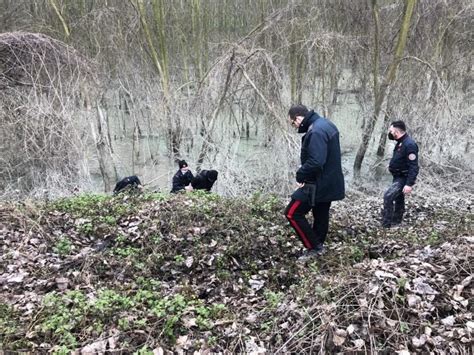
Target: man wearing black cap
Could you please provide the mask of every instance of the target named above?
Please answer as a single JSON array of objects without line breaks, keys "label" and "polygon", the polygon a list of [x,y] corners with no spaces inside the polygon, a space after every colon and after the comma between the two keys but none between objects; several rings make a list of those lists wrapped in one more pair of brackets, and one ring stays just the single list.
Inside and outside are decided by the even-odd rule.
[{"label": "man wearing black cap", "polygon": [[[302,138],[301,155],[301,165],[296,174],[296,180],[298,188],[291,197],[291,201],[285,211],[285,215],[307,249],[300,259],[305,259],[321,255],[324,249],[323,247],[329,227],[329,211],[332,201],[340,200],[345,197],[344,180],[341,163],[341,155],[338,129],[331,121],[318,115],[314,110],[309,111],[304,105],[296,105],[291,107],[288,113],[292,125],[297,128],[299,133],[306,133]],[[312,228],[304,215],[312,211],[314,222]]]},{"label": "man wearing black cap", "polygon": [[394,225],[401,223],[405,209],[405,204],[404,195],[408,195],[412,192],[412,188],[415,183],[419,171],[418,160],[418,147],[414,140],[406,133],[406,124],[402,121],[393,121],[389,127],[388,138],[397,142],[394,148],[393,155],[389,164],[389,170],[393,177],[393,182],[384,194],[384,205],[382,227],[389,228]]},{"label": "man wearing black cap", "polygon": [[217,179],[219,173],[215,170],[202,170],[196,177],[192,179],[191,184],[194,190],[205,190],[209,192],[212,188],[213,185]]},{"label": "man wearing black cap", "polygon": [[189,170],[187,162],[183,160],[178,161],[179,169],[173,177],[172,182],[172,188],[171,193],[175,193],[182,190],[192,190],[190,184],[193,178],[193,173]]}]

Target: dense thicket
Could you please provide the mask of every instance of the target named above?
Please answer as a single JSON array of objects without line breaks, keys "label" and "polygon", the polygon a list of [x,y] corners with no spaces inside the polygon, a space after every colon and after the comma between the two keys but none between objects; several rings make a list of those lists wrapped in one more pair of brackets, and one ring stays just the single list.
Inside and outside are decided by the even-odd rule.
[{"label": "dense thicket", "polygon": [[[213,166],[222,172],[222,193],[235,194],[259,188],[284,193],[288,191],[297,160],[298,138],[289,130],[285,113],[291,103],[302,102],[328,116],[341,128],[348,176],[352,176],[353,165],[359,182],[372,175],[371,168],[384,166],[386,125],[391,119],[404,119],[420,144],[424,178],[459,176],[457,184],[465,183],[471,171],[469,165],[472,117],[472,30],[473,8],[469,0],[342,1],[229,0],[185,1],[144,0],[116,1],[67,0],[19,1],[0,0],[0,98],[2,122],[0,128],[6,138],[2,145],[1,184],[8,195],[15,189],[32,193],[41,188],[80,186],[86,188],[93,174],[99,172],[108,191],[119,174],[134,172],[139,165],[164,166],[163,157],[186,156],[194,167]],[[47,68],[47,82],[38,80],[44,64],[28,67],[29,82],[10,80],[11,69],[26,65],[13,54],[12,40],[23,35],[17,31],[42,34],[44,48],[26,46],[26,53],[47,53],[51,45],[60,41],[65,54],[74,51],[85,60],[70,80],[67,70],[77,60],[67,56]],[[44,132],[32,140],[31,131],[42,132],[52,127],[58,138]],[[268,172],[264,179],[253,172],[262,170]],[[249,138],[251,148],[241,141]]]}]

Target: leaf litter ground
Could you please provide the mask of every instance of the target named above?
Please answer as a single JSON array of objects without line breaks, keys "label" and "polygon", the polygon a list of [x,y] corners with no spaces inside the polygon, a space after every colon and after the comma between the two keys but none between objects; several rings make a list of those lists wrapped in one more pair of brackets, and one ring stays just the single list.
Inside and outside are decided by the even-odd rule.
[{"label": "leaf litter ground", "polygon": [[3,203],[0,207],[0,350],[69,353],[134,352],[138,353],[195,352],[253,353],[306,352],[324,350],[328,352],[435,353],[469,353],[474,330],[473,309],[473,256],[472,216],[468,200],[458,199],[455,205],[421,196],[410,198],[405,225],[395,229],[380,229],[380,199],[354,191],[346,199],[333,205],[327,255],[302,263],[296,259],[302,247],[282,214],[284,206],[277,198],[257,195],[247,199],[224,198],[211,194],[162,195],[158,194],[106,196],[82,195],[50,202]]}]

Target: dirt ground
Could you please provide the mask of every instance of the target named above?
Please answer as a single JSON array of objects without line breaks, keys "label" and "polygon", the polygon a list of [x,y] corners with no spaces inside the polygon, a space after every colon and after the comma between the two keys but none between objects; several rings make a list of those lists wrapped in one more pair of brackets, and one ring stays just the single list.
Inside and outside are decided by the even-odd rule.
[{"label": "dirt ground", "polygon": [[380,227],[381,199],[361,191],[351,191],[345,200],[333,204],[326,255],[303,263],[297,260],[302,246],[282,214],[284,203],[276,197],[256,195],[251,198],[234,199],[199,193],[177,195],[155,194],[107,196],[82,195],[50,202],[32,201],[0,204],[0,350],[69,353],[118,353],[161,354],[170,352],[273,353],[324,351],[331,353],[410,353],[461,354],[471,352],[474,329],[473,310],[473,253],[472,214],[470,200],[462,197],[453,201],[419,195],[408,200],[406,220],[401,227],[387,230]]}]

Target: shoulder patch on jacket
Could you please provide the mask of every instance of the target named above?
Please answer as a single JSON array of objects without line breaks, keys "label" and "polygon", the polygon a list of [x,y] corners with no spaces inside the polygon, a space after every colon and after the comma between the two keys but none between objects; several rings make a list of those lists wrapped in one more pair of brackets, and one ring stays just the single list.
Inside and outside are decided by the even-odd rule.
[{"label": "shoulder patch on jacket", "polygon": [[408,159],[412,161],[416,159],[416,154],[412,153],[408,155]]}]

